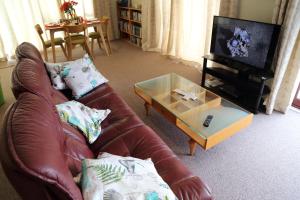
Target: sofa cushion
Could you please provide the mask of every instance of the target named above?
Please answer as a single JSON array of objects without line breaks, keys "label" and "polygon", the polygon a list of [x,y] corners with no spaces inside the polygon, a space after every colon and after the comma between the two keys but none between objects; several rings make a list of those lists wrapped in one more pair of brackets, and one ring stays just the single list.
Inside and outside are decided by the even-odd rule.
[{"label": "sofa cushion", "polygon": [[65,65],[63,69],[60,74],[64,80],[66,84],[72,91],[72,93],[75,99],[79,99],[79,98],[92,90],[96,87],[108,81],[96,68],[90,57],[86,54],[83,58],[76,60]]},{"label": "sofa cushion", "polygon": [[62,121],[66,122],[80,130],[87,139],[89,143],[93,143],[100,135],[101,131],[101,123],[107,116],[111,111],[108,109],[103,110],[92,108],[90,108],[84,105],[79,102],[72,100],[74,101],[68,101],[61,104],[56,105],[60,118]]},{"label": "sofa cushion", "polygon": [[114,200],[121,199],[144,200],[156,200],[160,199],[177,200],[173,192],[167,184],[162,179],[158,174],[151,159],[144,160],[132,157],[125,157],[114,155],[107,153],[103,153],[98,156],[98,159],[85,159],[82,164],[82,173],[81,184],[83,195],[85,200],[104,199],[109,199]]},{"label": "sofa cushion", "polygon": [[61,73],[66,65],[71,62],[55,63],[51,63],[45,62],[45,65],[50,77],[53,87],[58,90],[62,90],[67,89],[67,86],[60,73]]}]

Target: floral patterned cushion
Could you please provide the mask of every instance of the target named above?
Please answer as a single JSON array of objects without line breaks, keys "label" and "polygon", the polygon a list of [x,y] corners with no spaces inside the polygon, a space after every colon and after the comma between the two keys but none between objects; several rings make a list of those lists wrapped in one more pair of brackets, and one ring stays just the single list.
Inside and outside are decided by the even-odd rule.
[{"label": "floral patterned cushion", "polygon": [[109,200],[128,200],[126,199],[135,200],[173,200],[177,199],[176,197],[170,188],[158,174],[151,159],[143,160],[131,157],[123,157],[114,155],[107,153],[103,153],[98,156],[98,159],[86,159],[82,161],[82,172],[80,184],[82,188],[83,196],[85,200],[94,200],[98,199]]},{"label": "floral patterned cushion", "polygon": [[108,81],[96,68],[89,56],[87,54],[82,58],[74,61],[65,66],[63,70],[60,74],[63,78],[66,83],[66,84],[72,91],[72,93],[75,99],[79,99],[82,96],[89,92],[96,87],[104,83],[108,82]]},{"label": "floral patterned cushion", "polygon": [[56,105],[59,115],[61,120],[66,122],[77,128],[82,131],[82,132],[86,137],[89,143],[93,143],[99,136],[101,132],[101,123],[108,115],[111,111],[109,109],[105,110],[99,110],[90,108],[76,101],[69,101],[64,103]]},{"label": "floral patterned cushion", "polygon": [[62,90],[67,89],[67,86],[65,82],[61,76],[60,74],[63,70],[66,65],[70,63],[70,62],[55,63],[51,63],[45,62],[46,68],[50,75],[50,77],[53,87],[58,90]]}]

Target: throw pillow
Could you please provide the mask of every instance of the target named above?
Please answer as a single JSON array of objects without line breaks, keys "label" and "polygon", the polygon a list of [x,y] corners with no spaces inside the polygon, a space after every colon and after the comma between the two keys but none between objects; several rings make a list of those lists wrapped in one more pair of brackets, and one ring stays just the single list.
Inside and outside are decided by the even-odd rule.
[{"label": "throw pillow", "polygon": [[67,85],[72,91],[73,96],[77,99],[89,92],[96,87],[104,83],[108,82],[108,81],[96,68],[89,56],[87,54],[82,58],[77,60],[70,63],[66,65],[61,73],[61,75],[66,83]]},{"label": "throw pillow", "polygon": [[50,77],[53,87],[58,90],[62,90],[67,89],[65,82],[61,76],[62,75],[60,75],[66,65],[70,63],[70,62],[55,63],[51,63],[45,62],[46,68],[50,75]]},{"label": "throw pillow", "polygon": [[177,199],[173,192],[158,174],[151,159],[143,160],[131,157],[123,157],[114,155],[107,153],[103,153],[98,156],[98,159],[86,159],[82,161],[82,167],[81,184],[84,200],[91,200],[101,199],[108,200],[121,200],[125,199],[136,200],[173,200]]},{"label": "throw pillow", "polygon": [[101,123],[108,115],[111,111],[109,109],[105,110],[99,110],[90,108],[76,101],[69,101],[64,103],[56,105],[59,115],[61,120],[66,122],[77,128],[82,131],[82,132],[86,137],[88,141],[90,144],[94,142],[100,135],[101,131]]}]

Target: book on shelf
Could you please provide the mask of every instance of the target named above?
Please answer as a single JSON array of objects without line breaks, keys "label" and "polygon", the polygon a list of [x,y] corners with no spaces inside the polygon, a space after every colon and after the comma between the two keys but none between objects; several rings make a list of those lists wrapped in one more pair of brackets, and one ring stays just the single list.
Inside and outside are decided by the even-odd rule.
[{"label": "book on shelf", "polygon": [[132,25],[126,21],[121,20],[119,23],[120,29],[121,31],[129,33],[130,31],[131,29],[132,31]]},{"label": "book on shelf", "polygon": [[141,38],[138,38],[134,36],[130,36],[130,42],[135,44],[136,45],[140,47],[142,46],[141,42]]},{"label": "book on shelf", "polygon": [[141,33],[142,35],[141,26],[133,25],[132,26],[131,29],[132,27],[131,32],[132,34],[138,37],[141,37],[142,36]]},{"label": "book on shelf", "polygon": [[139,12],[132,12],[132,20],[136,21],[141,22],[141,13]]},{"label": "book on shelf", "polygon": [[121,10],[120,13],[120,17],[122,18],[129,19],[129,16],[130,14],[128,10]]}]

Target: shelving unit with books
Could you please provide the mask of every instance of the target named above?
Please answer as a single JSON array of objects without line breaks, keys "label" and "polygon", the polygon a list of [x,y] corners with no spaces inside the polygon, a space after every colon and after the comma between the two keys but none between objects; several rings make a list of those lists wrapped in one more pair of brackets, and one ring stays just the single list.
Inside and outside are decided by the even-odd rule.
[{"label": "shelving unit with books", "polygon": [[137,46],[141,47],[142,43],[142,24],[141,20],[142,16],[142,12],[140,8],[125,7],[121,6],[118,3],[118,17],[119,21],[120,37],[127,40],[131,43]]}]

